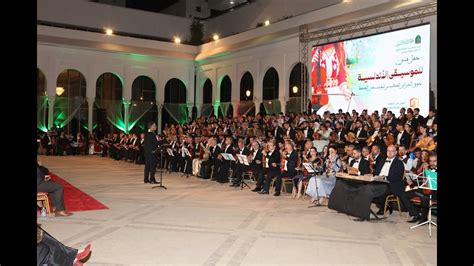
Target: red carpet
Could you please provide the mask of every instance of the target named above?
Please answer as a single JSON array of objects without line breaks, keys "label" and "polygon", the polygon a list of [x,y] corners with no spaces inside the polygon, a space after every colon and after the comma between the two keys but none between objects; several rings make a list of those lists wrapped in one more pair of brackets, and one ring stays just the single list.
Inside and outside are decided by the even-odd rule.
[{"label": "red carpet", "polygon": [[50,171],[51,180],[60,184],[64,186],[64,195],[65,207],[67,211],[72,212],[84,211],[93,210],[107,209],[109,208],[89,195],[82,191],[77,188],[63,179],[51,172]]}]

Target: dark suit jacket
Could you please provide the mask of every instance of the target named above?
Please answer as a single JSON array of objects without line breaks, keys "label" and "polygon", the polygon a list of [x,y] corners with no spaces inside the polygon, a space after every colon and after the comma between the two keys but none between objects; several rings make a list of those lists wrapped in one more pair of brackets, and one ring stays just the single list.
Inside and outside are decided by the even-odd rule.
[{"label": "dark suit jacket", "polygon": [[[262,161],[263,154],[262,156],[262,149],[258,149],[258,150],[250,165],[252,168],[253,169],[258,170],[262,170],[263,166]],[[259,160],[260,162],[260,164],[258,164],[254,161]]]},{"label": "dark suit jacket", "polygon": [[382,168],[384,163],[385,163],[385,160],[386,156],[384,156],[381,154],[379,154],[375,160],[374,165],[373,171],[374,170],[375,172],[375,169]]},{"label": "dark suit jacket", "polygon": [[284,131],[282,127],[278,126],[276,130],[277,130],[276,136],[275,133],[275,128],[273,128],[272,132],[271,130],[272,134],[273,135],[274,135],[276,140],[280,142],[281,141],[283,140],[283,135]]},{"label": "dark suit jacket", "polygon": [[[411,142],[411,138],[409,134],[404,130],[402,134],[403,134],[400,140],[400,145],[402,145],[406,147],[407,148],[409,148]],[[399,131],[395,137],[395,140],[399,139],[398,138],[398,134],[400,134],[400,132]]]},{"label": "dark suit jacket", "polygon": [[[281,159],[279,150],[277,149],[275,149],[269,157],[269,153],[267,153],[266,159],[268,163],[269,167],[270,168],[268,168],[270,172],[281,172],[281,168],[280,167],[281,163]],[[276,163],[276,167],[272,166],[272,163]]]},{"label": "dark suit jacket", "polygon": [[[389,186],[392,193],[397,196],[403,194],[405,189],[405,184],[403,180],[405,170],[403,162],[397,158],[394,158],[392,163],[391,164],[387,178],[389,182]],[[374,176],[379,175],[382,169],[385,162],[382,164],[380,164],[378,168],[374,168],[374,173],[373,171]]]},{"label": "dark suit jacket", "polygon": [[294,177],[297,173],[296,169],[298,157],[298,155],[296,151],[292,151],[292,153],[286,155],[287,166],[287,170],[284,175],[286,177]]},{"label": "dark suit jacket", "polygon": [[[359,157],[359,163],[358,170],[360,171],[360,175],[370,174],[370,165],[369,161],[366,160],[361,157],[360,159]],[[355,162],[355,160],[352,160],[350,164],[351,168]]]},{"label": "dark suit jacket", "polygon": [[286,132],[285,130],[283,134],[285,137],[288,133],[287,132],[289,129],[289,137],[294,140],[296,139],[296,132],[293,128],[289,128]]},{"label": "dark suit jacket", "polygon": [[158,141],[155,134],[152,132],[148,132],[145,134],[144,147],[145,156],[151,156],[154,154],[151,152],[155,151],[158,147]]},{"label": "dark suit jacket", "polygon": [[[306,138],[310,140],[314,140],[313,139],[314,130],[312,128],[308,127],[308,130]],[[304,135],[304,129],[302,129],[303,133]]]}]

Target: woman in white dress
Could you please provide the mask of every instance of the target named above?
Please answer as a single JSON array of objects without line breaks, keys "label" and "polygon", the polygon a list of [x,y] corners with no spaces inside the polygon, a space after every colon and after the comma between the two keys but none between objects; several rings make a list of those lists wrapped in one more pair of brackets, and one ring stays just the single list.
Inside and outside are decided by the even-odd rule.
[{"label": "woman in white dress", "polygon": [[329,155],[325,161],[323,165],[323,174],[321,175],[315,176],[310,179],[306,193],[312,197],[312,204],[318,200],[322,205],[330,194],[336,183],[336,178],[335,174],[342,170],[342,164],[341,160],[337,154],[337,149],[333,146],[329,146]]}]

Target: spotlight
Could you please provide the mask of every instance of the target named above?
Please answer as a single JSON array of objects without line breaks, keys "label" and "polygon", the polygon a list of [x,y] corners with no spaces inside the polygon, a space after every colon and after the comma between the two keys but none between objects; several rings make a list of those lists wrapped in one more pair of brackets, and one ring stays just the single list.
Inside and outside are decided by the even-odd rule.
[{"label": "spotlight", "polygon": [[268,19],[264,22],[265,26],[266,26],[270,25],[270,21]]},{"label": "spotlight", "polygon": [[181,43],[181,39],[179,37],[175,37],[174,40],[175,43],[180,44]]},{"label": "spotlight", "polygon": [[213,38],[216,42],[219,38],[220,37],[216,34],[215,35],[214,33]]},{"label": "spotlight", "polygon": [[106,35],[113,35],[113,30],[109,28],[106,28],[105,31]]},{"label": "spotlight", "polygon": [[246,96],[249,97],[250,97],[251,93],[251,91],[249,90],[246,91]]}]

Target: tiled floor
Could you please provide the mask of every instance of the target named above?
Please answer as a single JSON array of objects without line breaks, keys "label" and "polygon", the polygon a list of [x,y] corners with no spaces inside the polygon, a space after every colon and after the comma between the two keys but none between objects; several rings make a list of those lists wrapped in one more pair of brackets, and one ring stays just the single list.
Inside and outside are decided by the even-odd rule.
[{"label": "tiled floor", "polygon": [[437,228],[433,228],[433,236],[429,239],[427,226],[410,231],[410,224],[405,222],[406,212],[401,218],[396,211],[389,218],[379,222],[355,222],[352,217],[325,208],[309,208],[309,199],[294,201],[286,192],[279,197],[258,194],[247,189],[232,188],[227,185],[191,177],[187,178],[175,173],[164,175],[163,180],[168,189],[153,188],[148,184],[143,184],[143,166],[115,161],[108,158],[92,157],[50,157],[40,156],[39,160],[52,171],[108,206],[108,210],[77,212],[72,217],[57,218],[51,216],[44,220],[39,219],[46,230],[66,245],[81,248],[87,243],[92,242],[93,253],[87,265],[156,265],[160,264],[231,265],[286,265],[295,264],[304,265],[367,264],[382,265],[387,264],[436,265]]}]

